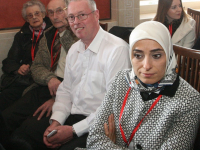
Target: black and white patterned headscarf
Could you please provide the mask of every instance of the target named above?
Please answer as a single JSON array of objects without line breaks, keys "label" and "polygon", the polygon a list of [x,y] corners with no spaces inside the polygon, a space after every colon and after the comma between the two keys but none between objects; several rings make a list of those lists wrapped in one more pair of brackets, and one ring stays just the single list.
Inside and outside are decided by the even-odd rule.
[{"label": "black and white patterned headscarf", "polygon": [[143,85],[139,79],[138,81],[138,79],[134,72],[133,68],[132,67],[132,71],[129,76],[131,81],[135,80],[135,82],[132,82],[132,87],[142,92],[146,91],[147,92],[153,92],[158,93],[163,87],[168,85],[172,85],[176,79],[177,74],[176,74],[175,70],[176,70],[177,63],[173,49],[173,45],[171,40],[171,36],[168,30],[162,23],[155,21],[149,21],[142,23],[135,28],[132,32],[129,38],[130,48],[129,52],[130,56],[130,60],[131,59],[132,53],[132,48],[137,41],[145,39],[149,39],[153,40],[157,42],[161,45],[164,50],[166,54],[166,61],[167,59],[166,66],[165,74],[162,80],[157,83],[151,86],[143,86]]}]

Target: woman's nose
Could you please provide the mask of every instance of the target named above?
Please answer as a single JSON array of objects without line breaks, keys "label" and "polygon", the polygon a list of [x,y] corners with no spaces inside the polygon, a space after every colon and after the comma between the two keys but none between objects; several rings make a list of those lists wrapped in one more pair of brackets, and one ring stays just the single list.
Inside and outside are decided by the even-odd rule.
[{"label": "woman's nose", "polygon": [[143,61],[143,67],[145,70],[149,70],[153,67],[152,66],[150,58],[145,58]]}]

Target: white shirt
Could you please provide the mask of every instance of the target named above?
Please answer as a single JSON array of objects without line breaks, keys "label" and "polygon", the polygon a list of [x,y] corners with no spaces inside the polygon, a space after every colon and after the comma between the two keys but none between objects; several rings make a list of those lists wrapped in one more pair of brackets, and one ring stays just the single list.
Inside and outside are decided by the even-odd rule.
[{"label": "white shirt", "polygon": [[85,51],[85,44],[80,40],[73,44],[68,53],[66,60],[64,79],[62,83],[60,84],[56,94],[56,98],[55,102],[53,106],[53,113],[51,119],[58,121],[62,126],[70,114],[81,114],[87,116],[85,119],[73,125],[75,131],[78,136],[80,136],[88,132],[89,128],[93,121],[95,116],[95,112],[100,105],[103,100],[105,95],[109,88],[112,81],[117,72],[123,69],[126,69],[131,67],[129,55],[129,46],[126,42],[119,38],[107,32],[100,28],[97,34],[87,49]]},{"label": "white shirt", "polygon": [[[66,52],[66,51],[63,46],[61,46],[61,50],[60,55],[56,69],[54,73],[55,75],[59,77],[64,78],[65,63],[67,53]],[[59,32],[59,36],[62,37],[64,34],[66,30],[60,33]]]}]

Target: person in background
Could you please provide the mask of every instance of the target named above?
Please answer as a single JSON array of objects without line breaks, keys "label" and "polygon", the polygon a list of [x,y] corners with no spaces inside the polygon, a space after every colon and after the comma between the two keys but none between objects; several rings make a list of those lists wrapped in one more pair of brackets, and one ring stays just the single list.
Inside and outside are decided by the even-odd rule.
[{"label": "person in background", "polygon": [[0,105],[0,111],[2,111],[11,105],[22,96],[22,92],[31,84],[33,83],[30,68],[38,50],[38,45],[40,40],[43,35],[44,31],[52,25],[48,17],[45,17],[46,13],[45,6],[39,1],[35,0],[31,0],[26,2],[23,6],[22,11],[22,15],[26,22],[15,36],[12,46],[9,51],[7,58],[2,61],[3,66],[2,69],[4,73],[1,78],[1,82]]},{"label": "person in background", "polygon": [[[66,58],[66,62],[64,78],[63,82],[59,86],[56,95],[56,99],[52,111],[52,115],[50,119],[51,124],[46,129],[43,136],[43,140],[47,147],[52,148],[60,147],[59,150],[73,150],[77,147],[86,147],[86,141],[88,134],[89,127],[93,122],[97,108],[99,107],[106,93],[109,89],[115,75],[119,71],[130,67],[130,61],[128,58],[128,51],[129,47],[127,43],[121,39],[103,30],[99,25],[99,10],[97,10],[95,0],[70,0],[68,6],[68,15],[67,19],[74,34],[81,39],[72,45]],[[57,130],[56,134],[48,138],[47,136],[52,130]]]},{"label": "person in background", "polygon": [[[181,78],[176,72],[177,63],[176,61],[170,34],[164,25],[156,21],[148,21],[137,26],[132,32],[129,39],[130,47],[129,53],[132,64],[132,69],[123,70],[118,73],[115,78],[108,93],[107,93],[97,114],[94,122],[90,130],[87,142],[87,150],[114,149],[121,150],[130,149],[137,150],[141,149],[148,150],[152,149],[167,150],[187,150],[192,149],[197,131],[200,117],[200,93],[194,89],[191,85]],[[105,134],[104,129],[105,122],[112,128],[110,134]],[[115,134],[113,129],[115,128]]]},{"label": "person in background", "polygon": [[178,45],[185,47],[192,48],[194,44],[196,36],[195,27],[196,27],[196,23],[194,19],[193,19],[188,15],[187,15],[183,9],[182,2],[181,0],[159,0],[158,2],[158,6],[156,15],[154,19],[152,20],[160,22],[165,25],[168,29],[171,35],[172,39],[172,43]]},{"label": "person in background", "polygon": [[[67,15],[67,4],[65,0],[51,0],[48,5],[47,8],[48,15],[53,25],[45,31],[43,36],[40,41],[37,54],[31,68],[32,75],[34,82],[32,85],[25,89],[24,95],[11,106],[6,109],[1,113],[4,118],[8,129],[11,134],[19,137],[27,141],[33,148],[38,150],[37,145],[38,147],[37,141],[43,141],[43,135],[44,131],[42,131],[39,135],[41,134],[41,136],[37,136],[38,132],[37,131],[44,128],[45,130],[49,123],[47,120],[47,125],[39,124],[44,122],[40,121],[41,118],[48,118],[51,114],[52,106],[54,102],[57,89],[59,85],[62,81],[64,76],[65,62],[66,56],[71,45],[76,41],[77,41],[77,37],[72,32],[66,19]],[[33,139],[31,136],[35,136],[35,141],[33,141],[34,145],[29,141]],[[36,129],[32,130],[32,127],[37,127]]]}]

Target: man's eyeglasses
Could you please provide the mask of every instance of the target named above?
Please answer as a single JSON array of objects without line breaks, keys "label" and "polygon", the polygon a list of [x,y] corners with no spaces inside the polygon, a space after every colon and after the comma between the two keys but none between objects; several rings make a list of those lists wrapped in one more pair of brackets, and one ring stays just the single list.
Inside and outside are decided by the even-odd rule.
[{"label": "man's eyeglasses", "polygon": [[73,23],[75,21],[75,17],[77,17],[80,21],[84,20],[88,18],[88,14],[89,15],[95,11],[93,11],[87,14],[80,14],[76,16],[72,15],[69,15],[67,18],[70,23]]},{"label": "man's eyeglasses", "polygon": [[49,16],[53,16],[55,14],[53,13],[58,14],[62,14],[65,9],[67,9],[67,7],[63,8],[59,8],[61,7],[57,8],[54,12],[53,10],[48,10],[47,12]]},{"label": "man's eyeglasses", "polygon": [[37,17],[41,16],[41,12],[39,11],[37,11],[33,14],[31,14],[31,13],[27,15],[28,20],[29,19],[32,19],[34,15],[35,16]]}]

